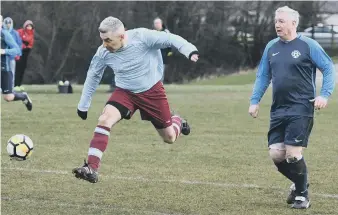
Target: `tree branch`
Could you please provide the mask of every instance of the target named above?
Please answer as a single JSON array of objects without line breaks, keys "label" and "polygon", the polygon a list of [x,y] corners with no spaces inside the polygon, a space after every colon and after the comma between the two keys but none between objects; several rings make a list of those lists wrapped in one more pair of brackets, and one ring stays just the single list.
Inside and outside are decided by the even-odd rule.
[{"label": "tree branch", "polygon": [[82,27],[78,27],[73,33],[70,41],[67,47],[66,53],[63,55],[63,59],[59,67],[54,75],[52,79],[53,80],[61,73],[63,68],[67,61],[69,54],[71,48],[73,43],[74,43],[76,36],[83,27],[81,26]]}]

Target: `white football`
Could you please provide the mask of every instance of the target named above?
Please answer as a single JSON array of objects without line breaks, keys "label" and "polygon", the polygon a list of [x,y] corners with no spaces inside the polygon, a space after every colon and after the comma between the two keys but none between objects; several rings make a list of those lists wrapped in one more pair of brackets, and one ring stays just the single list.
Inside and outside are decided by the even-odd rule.
[{"label": "white football", "polygon": [[13,136],[8,140],[7,145],[7,151],[10,157],[13,159],[23,161],[21,160],[25,160],[30,157],[33,151],[33,141],[27,136],[23,134],[18,134]]}]

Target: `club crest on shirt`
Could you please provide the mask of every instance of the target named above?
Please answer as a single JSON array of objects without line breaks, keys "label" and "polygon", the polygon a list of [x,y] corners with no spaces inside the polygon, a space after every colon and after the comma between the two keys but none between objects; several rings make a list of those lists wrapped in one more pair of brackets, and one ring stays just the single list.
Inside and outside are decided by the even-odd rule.
[{"label": "club crest on shirt", "polygon": [[294,59],[295,57],[295,59],[299,57],[301,54],[298,50],[294,50],[291,54]]}]

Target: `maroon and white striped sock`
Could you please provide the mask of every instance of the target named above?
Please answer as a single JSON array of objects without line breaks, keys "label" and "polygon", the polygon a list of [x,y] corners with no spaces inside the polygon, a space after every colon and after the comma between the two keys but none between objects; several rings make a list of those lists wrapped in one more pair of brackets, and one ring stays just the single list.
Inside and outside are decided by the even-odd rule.
[{"label": "maroon and white striped sock", "polygon": [[93,139],[91,140],[90,147],[88,153],[88,165],[95,170],[99,169],[101,159],[103,154],[106,149],[108,143],[110,132],[110,128],[103,126],[98,125],[95,129]]},{"label": "maroon and white striped sock", "polygon": [[175,115],[171,117],[172,121],[172,124],[176,134],[176,139],[177,139],[181,132],[181,128],[182,122],[181,118],[178,116]]}]

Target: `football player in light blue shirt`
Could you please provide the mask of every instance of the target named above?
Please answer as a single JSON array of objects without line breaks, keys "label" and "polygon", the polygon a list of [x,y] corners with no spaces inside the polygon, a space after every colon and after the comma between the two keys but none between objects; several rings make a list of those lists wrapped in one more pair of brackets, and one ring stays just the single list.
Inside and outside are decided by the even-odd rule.
[{"label": "football player in light blue shirt", "polygon": [[108,17],[101,22],[99,29],[100,35],[103,43],[98,49],[91,62],[78,107],[78,115],[85,120],[91,103],[92,96],[99,84],[105,68],[108,66],[114,71],[116,84],[116,88],[107,103],[101,115],[88,151],[88,161],[81,167],[73,169],[74,176],[95,184],[98,180],[98,170],[101,158],[107,146],[111,127],[122,119],[130,119],[136,110],[140,110],[142,120],[146,120],[151,122],[157,130],[164,142],[169,143],[175,142],[180,134],[188,135],[190,132],[190,127],[186,120],[177,115],[171,113],[166,95],[161,79],[163,75],[163,63],[160,49],[171,47],[176,49],[191,61],[197,62],[199,54],[197,48],[186,40],[179,36],[174,34],[141,28],[134,29],[126,31],[122,22],[118,19],[114,17]]}]

